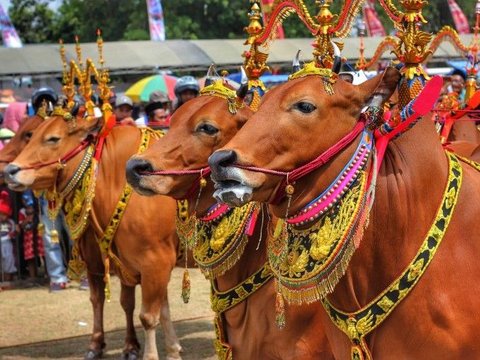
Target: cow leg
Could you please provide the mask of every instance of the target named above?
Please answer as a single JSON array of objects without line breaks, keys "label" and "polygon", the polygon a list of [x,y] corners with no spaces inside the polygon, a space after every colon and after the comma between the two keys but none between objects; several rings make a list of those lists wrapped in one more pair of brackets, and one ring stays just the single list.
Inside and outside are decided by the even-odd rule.
[{"label": "cow leg", "polygon": [[88,272],[88,276],[90,293],[90,299],[93,310],[93,332],[91,337],[88,351],[85,355],[85,359],[91,360],[101,358],[105,346],[104,337],[103,312],[104,308],[105,296],[104,290],[105,284],[103,280],[103,275],[95,274]]},{"label": "cow leg", "polygon": [[137,338],[134,326],[133,317],[135,306],[135,286],[128,286],[121,283],[121,294],[120,299],[121,305],[125,313],[126,317],[126,324],[127,326],[126,331],[125,346],[122,355],[122,359],[129,360],[137,360],[140,349],[140,345]]},{"label": "cow leg", "polygon": [[[170,270],[165,274],[160,274],[156,273],[149,276],[148,274],[142,273],[141,281],[142,289],[142,306],[140,318],[145,331],[145,347],[143,360],[158,360],[158,352],[156,344],[155,330],[160,321],[160,312],[162,308],[166,302],[168,281],[170,276]],[[171,339],[171,333],[175,334],[168,315],[169,327],[165,334],[167,345],[167,359],[181,359],[179,352],[180,346],[177,340],[173,340],[176,342],[176,346],[170,343]]]},{"label": "cow leg", "polygon": [[180,357],[179,353],[183,350],[180,344],[171,320],[168,298],[166,295],[161,307],[160,319],[161,325],[165,335],[165,342],[167,354],[167,359],[179,359]]}]

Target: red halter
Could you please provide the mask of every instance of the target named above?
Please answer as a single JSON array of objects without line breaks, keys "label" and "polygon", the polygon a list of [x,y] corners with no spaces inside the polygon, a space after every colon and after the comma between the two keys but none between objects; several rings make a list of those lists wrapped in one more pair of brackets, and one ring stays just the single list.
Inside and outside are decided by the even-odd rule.
[{"label": "red halter", "polygon": [[92,143],[93,137],[89,136],[84,140],[76,147],[70,151],[65,154],[64,156],[59,159],[44,163],[42,162],[35,163],[27,167],[20,168],[20,170],[24,170],[37,169],[41,168],[55,164],[59,164],[63,165],[85,149]]}]

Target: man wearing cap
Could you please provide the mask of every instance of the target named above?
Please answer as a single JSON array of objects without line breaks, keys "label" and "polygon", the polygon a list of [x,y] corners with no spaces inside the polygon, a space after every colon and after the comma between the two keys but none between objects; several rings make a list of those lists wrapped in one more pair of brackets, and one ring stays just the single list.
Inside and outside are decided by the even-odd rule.
[{"label": "man wearing cap", "polygon": [[161,91],[156,91],[151,93],[149,99],[149,103],[145,106],[145,110],[147,118],[147,123],[150,128],[156,129],[167,130],[170,124],[171,108],[171,101],[168,96],[168,95]]},{"label": "man wearing cap", "polygon": [[131,125],[136,126],[135,122],[132,117],[133,106],[133,102],[128,96],[122,95],[116,98],[114,111],[117,121],[117,125]]}]

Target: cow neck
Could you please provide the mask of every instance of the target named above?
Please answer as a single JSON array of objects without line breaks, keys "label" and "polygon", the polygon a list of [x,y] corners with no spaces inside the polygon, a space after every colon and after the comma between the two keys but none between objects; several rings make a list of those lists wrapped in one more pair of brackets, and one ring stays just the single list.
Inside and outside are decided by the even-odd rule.
[{"label": "cow neck", "polygon": [[231,208],[224,204],[214,204],[198,217],[195,211],[189,214],[187,201],[180,201],[177,213],[177,232],[182,243],[187,243],[193,250],[194,259],[206,277],[211,283],[211,305],[215,315],[214,321],[216,338],[214,342],[215,352],[220,359],[229,358],[233,350],[228,341],[228,333],[232,325],[238,323],[239,319],[243,319],[247,307],[237,307],[264,285],[274,276],[266,260],[266,249],[265,242],[262,238],[266,235],[264,224],[264,211],[257,203],[249,203],[239,208]]},{"label": "cow neck", "polygon": [[297,304],[308,303],[319,300],[332,291],[345,271],[353,254],[363,235],[363,230],[368,218],[370,207],[369,196],[373,188],[369,190],[369,184],[372,179],[369,170],[376,166],[368,166],[368,160],[373,157],[373,135],[366,127],[361,134],[355,150],[343,168],[332,182],[313,200],[292,216],[278,222],[273,235],[269,240],[268,258],[279,283],[278,292],[290,303]]},{"label": "cow neck", "polygon": [[449,172],[445,153],[440,145],[434,126],[429,120],[422,120],[406,134],[390,143],[377,180],[377,188],[370,222],[371,226],[366,230],[361,246],[356,252],[345,275],[328,298],[329,305],[348,313],[353,313],[363,308],[392,285],[417,255],[426,236],[432,228],[432,224],[444,197]]},{"label": "cow neck", "polygon": [[[133,155],[143,153],[148,147],[151,139],[161,137],[162,134],[147,128],[139,129],[132,127],[119,128],[113,128],[105,140],[99,163],[96,189],[102,189],[106,191],[97,191],[92,206],[90,223],[95,233],[96,240],[99,245],[105,268],[105,277],[104,275],[106,297],[110,298],[110,263],[114,264],[123,282],[131,286],[138,284],[138,279],[132,274],[115,253],[112,244],[133,192],[132,187],[126,182],[125,173],[125,163]],[[121,133],[127,128],[132,132],[135,132],[136,136],[127,136]]]},{"label": "cow neck", "polygon": [[459,161],[453,153],[447,153],[449,165],[449,172],[448,179],[441,202],[432,224],[418,251],[413,259],[401,274],[381,293],[366,305],[354,312],[346,312],[338,309],[326,299],[321,300],[329,317],[336,326],[347,335],[351,342],[351,360],[362,359],[371,360],[372,356],[367,341],[366,337],[382,324],[404,298],[405,299],[419,281],[433,259],[446,233],[456,205],[462,182],[462,168]]}]

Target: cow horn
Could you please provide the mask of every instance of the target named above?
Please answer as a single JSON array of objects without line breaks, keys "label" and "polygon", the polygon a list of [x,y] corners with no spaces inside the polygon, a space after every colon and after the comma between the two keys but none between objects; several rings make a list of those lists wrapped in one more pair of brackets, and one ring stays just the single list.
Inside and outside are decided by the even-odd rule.
[{"label": "cow horn", "polygon": [[334,51],[334,60],[333,64],[332,69],[333,72],[338,74],[340,71],[342,63],[341,54],[340,50],[333,40],[332,43],[331,41]]},{"label": "cow horn", "polygon": [[248,82],[248,77],[245,70],[243,66],[240,67],[241,74],[241,78],[240,83],[242,84]]},{"label": "cow horn", "polygon": [[292,63],[292,73],[294,73],[300,70],[300,59],[299,61],[301,50],[298,50],[294,59]]},{"label": "cow horn", "polygon": [[248,82],[244,82],[246,83],[242,83],[240,87],[236,90],[236,94],[237,98],[243,100],[247,94],[248,90]]},{"label": "cow horn", "polygon": [[205,87],[210,85],[213,84],[214,81],[216,77],[218,77],[216,69],[215,64],[211,64],[207,72],[204,85]]}]

